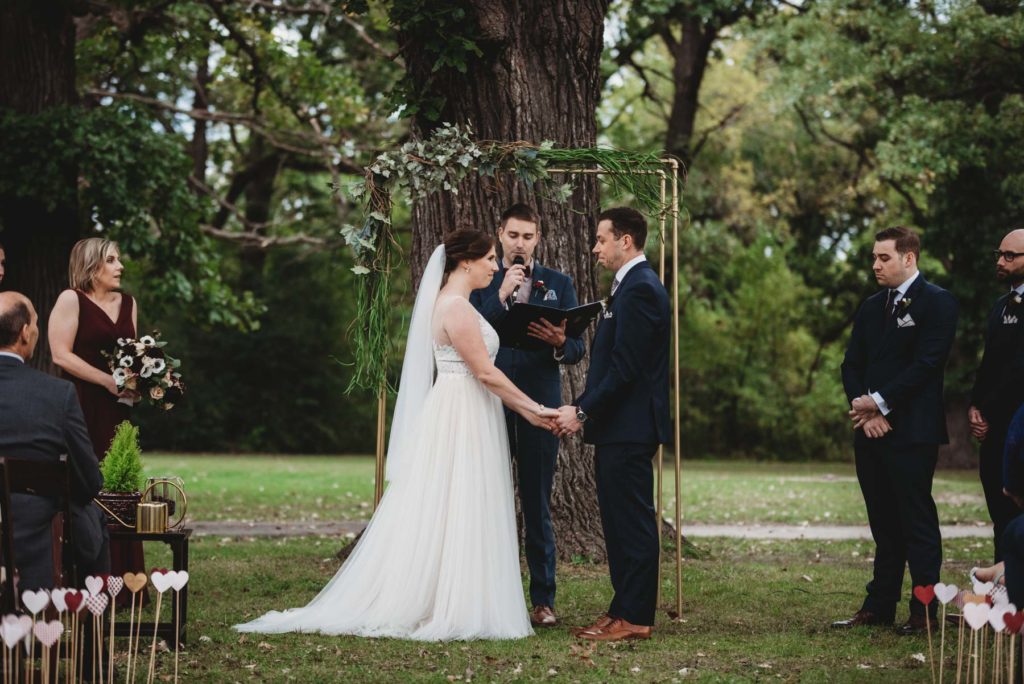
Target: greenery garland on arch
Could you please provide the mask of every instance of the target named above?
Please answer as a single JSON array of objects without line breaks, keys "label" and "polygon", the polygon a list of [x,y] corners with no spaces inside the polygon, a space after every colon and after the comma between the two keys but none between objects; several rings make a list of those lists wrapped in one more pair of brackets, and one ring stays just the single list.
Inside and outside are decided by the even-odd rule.
[{"label": "greenery garland on arch", "polygon": [[364,203],[364,223],[360,226],[344,225],[340,232],[354,251],[356,265],[351,269],[358,275],[357,316],[353,323],[356,372],[348,389],[362,388],[375,391],[388,384],[388,364],[392,345],[388,327],[391,305],[391,268],[402,255],[390,221],[394,193],[400,190],[409,204],[441,190],[457,194],[459,182],[472,175],[493,178],[500,173],[512,173],[517,181],[534,187],[545,197],[564,204],[572,196],[573,186],[569,183],[557,183],[550,173],[550,169],[600,169],[600,181],[617,194],[629,195],[646,214],[659,217],[671,211],[670,198],[663,205],[659,176],[651,171],[653,166],[663,167],[664,163],[657,155],[627,152],[608,148],[556,148],[553,143],[473,141],[471,128],[444,123],[428,139],[407,141],[399,149],[381,154],[366,169],[363,182],[347,187],[349,196]]}]

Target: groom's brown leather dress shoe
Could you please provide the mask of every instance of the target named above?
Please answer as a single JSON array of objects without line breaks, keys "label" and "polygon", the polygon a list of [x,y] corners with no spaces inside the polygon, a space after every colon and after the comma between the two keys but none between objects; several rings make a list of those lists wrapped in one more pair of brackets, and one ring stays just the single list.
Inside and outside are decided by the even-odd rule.
[{"label": "groom's brown leather dress shoe", "polygon": [[543,627],[551,627],[557,625],[557,618],[552,608],[544,605],[536,605],[532,610],[530,616],[531,622],[534,626]]},{"label": "groom's brown leather dress shoe", "polygon": [[597,632],[614,622],[615,619],[606,614],[604,614],[592,625],[585,627],[580,627],[572,629],[571,632],[574,636],[579,636],[586,632]]},{"label": "groom's brown leather dress shoe", "polygon": [[850,619],[840,620],[831,623],[831,628],[842,629],[860,626],[893,625],[893,618],[887,620],[880,617],[874,612],[862,609],[854,614]]},{"label": "groom's brown leather dress shoe", "polygon": [[897,634],[903,636],[911,636],[926,633],[929,627],[934,628],[935,623],[935,619],[927,620],[924,615],[911,615],[906,622],[895,630]]},{"label": "groom's brown leather dress shoe", "polygon": [[623,619],[615,619],[609,624],[595,631],[584,631],[578,634],[578,638],[597,641],[610,641],[643,640],[650,639],[652,634],[652,627],[648,626],[635,625]]}]

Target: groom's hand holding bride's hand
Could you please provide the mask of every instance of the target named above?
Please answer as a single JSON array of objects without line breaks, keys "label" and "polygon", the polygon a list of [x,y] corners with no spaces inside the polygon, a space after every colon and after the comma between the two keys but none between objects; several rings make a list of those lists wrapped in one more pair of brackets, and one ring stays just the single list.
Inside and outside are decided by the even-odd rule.
[{"label": "groom's hand holding bride's hand", "polygon": [[582,428],[582,424],[576,419],[577,411],[575,407],[567,405],[560,407],[557,411],[558,415],[557,420],[557,429],[554,433],[560,437],[576,433]]}]

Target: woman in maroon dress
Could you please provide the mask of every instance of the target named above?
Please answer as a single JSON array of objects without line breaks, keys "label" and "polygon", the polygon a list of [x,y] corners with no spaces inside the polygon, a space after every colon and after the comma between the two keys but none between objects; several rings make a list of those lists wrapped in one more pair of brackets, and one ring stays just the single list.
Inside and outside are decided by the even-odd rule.
[{"label": "woman in maroon dress", "polygon": [[78,242],[72,250],[69,266],[70,289],[62,292],[53,308],[48,325],[48,335],[53,361],[75,385],[97,458],[102,461],[111,443],[117,425],[128,418],[132,393],[118,390],[103,352],[113,353],[118,338],[136,338],[137,308],[132,297],[119,291],[123,268],[116,243],[99,238],[88,238]]},{"label": "woman in maroon dress", "polygon": [[[129,391],[119,391],[102,352],[113,353],[118,338],[136,338],[137,308],[132,297],[120,291],[120,282],[123,269],[117,244],[101,238],[88,238],[78,242],[72,249],[69,265],[69,279],[71,288],[62,292],[52,310],[48,325],[48,339],[54,363],[62,369],[65,377],[74,383],[97,459],[103,460],[111,444],[117,425],[128,418],[130,405],[139,395]],[[111,540],[111,571],[118,575],[128,571],[145,571],[141,542],[121,544]]]}]

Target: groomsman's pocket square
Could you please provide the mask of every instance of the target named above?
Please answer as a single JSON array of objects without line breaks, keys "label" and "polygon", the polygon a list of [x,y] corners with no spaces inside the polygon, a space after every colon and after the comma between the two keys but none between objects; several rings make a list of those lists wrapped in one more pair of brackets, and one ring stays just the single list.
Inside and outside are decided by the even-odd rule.
[{"label": "groomsman's pocket square", "polygon": [[549,289],[544,296],[543,301],[557,301],[557,293],[553,290]]},{"label": "groomsman's pocket square", "polygon": [[897,325],[901,328],[912,327],[916,326],[916,323],[910,315],[909,313],[903,317],[897,319]]},{"label": "groomsman's pocket square", "polygon": [[1003,325],[1016,325],[1018,322],[1018,317],[1015,315],[1003,315]]}]

